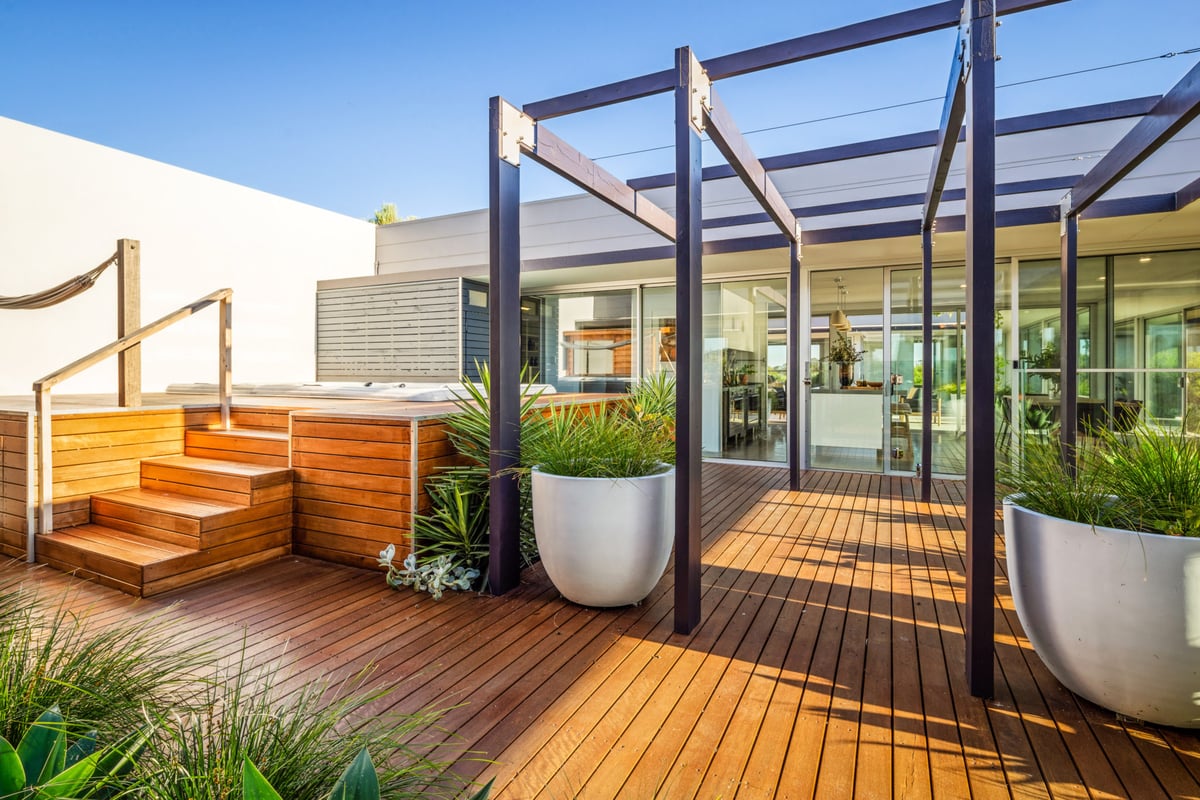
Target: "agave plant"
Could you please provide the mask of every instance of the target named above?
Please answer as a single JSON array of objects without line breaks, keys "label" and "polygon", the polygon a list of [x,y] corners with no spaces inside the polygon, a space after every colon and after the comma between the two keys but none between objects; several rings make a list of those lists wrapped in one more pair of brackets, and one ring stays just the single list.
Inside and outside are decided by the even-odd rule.
[{"label": "agave plant", "polygon": [[64,718],[56,706],[43,712],[25,733],[15,749],[6,738],[0,737],[0,798],[20,798],[24,800],[40,800],[52,798],[88,798],[112,796],[122,778],[129,773],[135,760],[146,745],[153,730],[148,725],[108,747],[97,750],[97,733],[92,731],[68,746]]},{"label": "agave plant", "polygon": [[[376,769],[367,749],[363,748],[334,785],[332,791],[326,796],[327,800],[380,800],[380,786]],[[248,758],[243,758],[242,784],[244,800],[282,800],[280,795],[266,778]],[[489,781],[485,786],[471,796],[469,800],[488,800],[493,781]]]},{"label": "agave plant", "polygon": [[[430,511],[413,519],[419,560],[449,556],[455,565],[487,575],[487,547],[490,458],[490,372],[486,364],[477,364],[480,385],[463,378],[464,394],[457,402],[458,413],[445,418],[455,447],[471,463],[450,468],[432,480],[428,486],[431,502]],[[520,408],[521,426],[520,439],[522,450],[541,432],[540,415],[535,406],[541,393],[533,388],[534,374],[526,367],[521,374],[523,389]],[[533,536],[531,503],[527,476],[518,475],[521,497],[521,550],[523,562],[528,565],[537,559],[536,543]]]}]

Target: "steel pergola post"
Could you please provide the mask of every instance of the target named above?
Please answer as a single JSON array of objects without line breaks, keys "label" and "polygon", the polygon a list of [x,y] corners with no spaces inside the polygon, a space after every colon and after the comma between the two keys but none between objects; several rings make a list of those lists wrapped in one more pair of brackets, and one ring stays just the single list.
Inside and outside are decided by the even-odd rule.
[{"label": "steel pergola post", "polygon": [[966,118],[966,197],[967,367],[966,616],[965,634],[968,687],[974,697],[991,697],[994,691],[995,499],[994,385],[993,370],[993,324],[995,308],[995,11],[993,0],[967,0],[969,22]]},{"label": "steel pergola post", "polygon": [[693,72],[695,64],[690,47],[680,47],[675,52],[676,83],[675,94],[676,233],[676,315],[677,337],[676,432],[675,597],[674,630],[678,633],[689,633],[700,623],[701,475],[702,292],[702,168],[699,126],[703,122],[693,111],[697,104],[693,95],[697,76]]},{"label": "steel pergola post", "polygon": [[514,469],[519,463],[520,399],[520,178],[518,164],[503,157],[505,132],[501,97],[490,99],[489,208],[489,347],[490,363],[489,550],[488,585],[492,594],[502,594],[519,584],[520,562],[520,493]]}]

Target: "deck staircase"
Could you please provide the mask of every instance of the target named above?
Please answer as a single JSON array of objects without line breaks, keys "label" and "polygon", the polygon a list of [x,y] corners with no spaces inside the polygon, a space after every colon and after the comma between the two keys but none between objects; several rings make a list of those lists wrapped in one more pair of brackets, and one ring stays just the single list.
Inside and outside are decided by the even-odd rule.
[{"label": "deck staircase", "polygon": [[292,472],[289,466],[287,431],[239,428],[230,431],[187,430],[184,455],[142,460],[139,487],[92,495],[90,502],[90,522],[37,537],[37,560],[130,593],[147,597],[203,581],[286,555],[292,549]]}]

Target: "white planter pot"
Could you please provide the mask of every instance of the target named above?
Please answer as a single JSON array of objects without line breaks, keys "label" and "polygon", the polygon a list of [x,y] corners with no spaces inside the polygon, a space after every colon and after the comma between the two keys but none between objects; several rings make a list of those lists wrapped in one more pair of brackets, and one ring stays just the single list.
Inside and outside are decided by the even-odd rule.
[{"label": "white planter pot", "polygon": [[551,581],[565,598],[585,606],[612,607],[639,603],[654,588],[666,568],[674,538],[674,468],[656,475],[624,479],[582,478],[553,475],[532,469],[532,496],[535,533],[542,562]]},{"label": "white planter pot", "polygon": [[1092,526],[1043,515],[1015,504],[1019,497],[1004,500],[1004,521],[1009,579],[1018,617],[1032,645],[1046,666],[1067,688],[1101,706],[1133,718],[1163,725],[1200,728],[1200,539],[1141,533]]}]

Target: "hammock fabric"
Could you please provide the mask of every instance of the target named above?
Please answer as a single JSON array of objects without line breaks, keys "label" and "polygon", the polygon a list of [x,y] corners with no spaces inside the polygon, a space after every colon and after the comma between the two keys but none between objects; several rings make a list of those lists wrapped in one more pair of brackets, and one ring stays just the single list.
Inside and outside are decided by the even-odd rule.
[{"label": "hammock fabric", "polygon": [[0,309],[37,309],[49,307],[65,301],[89,289],[106,269],[118,259],[114,253],[106,261],[95,268],[47,290],[15,297],[0,296]]}]

